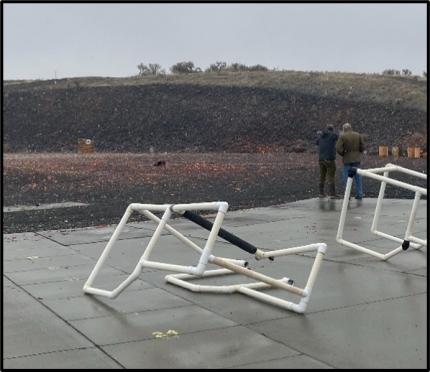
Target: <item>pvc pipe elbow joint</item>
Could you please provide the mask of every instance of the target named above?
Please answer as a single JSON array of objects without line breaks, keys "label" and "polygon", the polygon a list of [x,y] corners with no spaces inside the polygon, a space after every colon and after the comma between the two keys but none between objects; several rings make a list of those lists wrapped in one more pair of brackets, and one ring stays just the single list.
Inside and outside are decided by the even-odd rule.
[{"label": "pvc pipe elbow joint", "polygon": [[111,299],[116,299],[114,298],[118,297],[121,292],[122,291],[112,291],[107,297]]},{"label": "pvc pipe elbow joint", "polygon": [[217,204],[219,212],[226,213],[228,209],[229,205],[227,202],[217,202]]},{"label": "pvc pipe elbow joint", "polygon": [[194,275],[198,276],[202,276],[204,273],[206,269],[206,264],[200,263],[198,263],[197,266],[191,266],[190,268],[190,272]]},{"label": "pvc pipe elbow joint", "polygon": [[300,304],[295,304],[294,309],[297,313],[303,314],[305,311],[307,307],[307,301],[304,300],[306,299],[302,299],[299,303]]},{"label": "pvc pipe elbow joint", "polygon": [[320,243],[319,247],[318,248],[318,252],[324,254],[325,254],[327,249],[327,245],[324,243]]},{"label": "pvc pipe elbow joint", "polygon": [[258,249],[257,250],[255,253],[255,258],[256,260],[260,260],[264,258],[265,258],[264,252]]}]

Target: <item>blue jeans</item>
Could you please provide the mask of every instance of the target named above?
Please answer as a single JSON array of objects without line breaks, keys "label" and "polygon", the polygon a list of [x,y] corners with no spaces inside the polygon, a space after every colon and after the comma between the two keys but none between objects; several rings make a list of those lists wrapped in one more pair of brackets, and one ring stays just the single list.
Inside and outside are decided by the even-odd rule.
[{"label": "blue jeans", "polygon": [[[363,197],[362,182],[362,177],[357,173],[356,173],[353,178],[354,178],[355,190],[355,197],[360,199]],[[342,177],[342,181],[345,187],[348,177],[348,173],[350,168],[355,167],[355,168],[359,168],[360,164],[360,162],[356,162],[352,163],[344,164]]]}]

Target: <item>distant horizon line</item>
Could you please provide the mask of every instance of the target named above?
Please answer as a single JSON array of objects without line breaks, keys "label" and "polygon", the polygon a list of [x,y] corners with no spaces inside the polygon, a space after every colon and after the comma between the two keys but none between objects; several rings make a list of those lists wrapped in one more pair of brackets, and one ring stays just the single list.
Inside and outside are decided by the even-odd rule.
[{"label": "distant horizon line", "polygon": [[[415,74],[412,70],[406,69],[402,69],[388,68],[381,72],[360,72],[336,70],[299,70],[277,69],[271,69],[269,67],[267,71],[235,71],[227,70],[218,72],[214,71],[197,71],[186,73],[176,73],[168,72],[157,74],[151,74],[141,75],[137,74],[124,76],[96,75],[85,75],[44,78],[4,78],[3,82],[16,81],[39,81],[43,80],[46,81],[53,80],[95,78],[104,78],[123,79],[141,77],[141,78],[148,77],[160,77],[168,75],[171,76],[185,76],[197,74],[210,74],[233,73],[286,73],[291,72],[314,73],[337,73],[344,74],[367,75],[379,75],[403,77],[422,77],[428,72],[424,70],[419,74]],[[385,70],[390,70],[399,71],[401,74],[384,74]],[[409,70],[412,75],[406,75],[402,74],[403,70]]]}]

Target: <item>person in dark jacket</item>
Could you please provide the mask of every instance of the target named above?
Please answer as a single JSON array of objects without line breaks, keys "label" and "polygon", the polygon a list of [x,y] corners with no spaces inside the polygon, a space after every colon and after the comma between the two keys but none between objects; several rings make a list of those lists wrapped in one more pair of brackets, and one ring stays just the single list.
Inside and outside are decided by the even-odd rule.
[{"label": "person in dark jacket", "polygon": [[[336,152],[343,157],[344,166],[342,180],[345,185],[346,183],[349,170],[352,166],[357,168],[360,166],[361,156],[364,150],[363,136],[357,132],[353,131],[352,126],[348,123],[343,124],[343,132],[340,136],[336,144]],[[355,190],[355,199],[362,200],[363,196],[362,183],[362,178],[357,172],[354,176]]]},{"label": "person in dark jacket", "polygon": [[335,133],[332,125],[328,125],[323,131],[315,143],[318,145],[319,151],[320,178],[319,187],[319,194],[320,198],[326,197],[325,196],[324,188],[326,179],[327,179],[328,189],[328,193],[330,198],[335,198],[336,196],[335,190],[336,154],[336,150],[335,148],[338,137]]}]

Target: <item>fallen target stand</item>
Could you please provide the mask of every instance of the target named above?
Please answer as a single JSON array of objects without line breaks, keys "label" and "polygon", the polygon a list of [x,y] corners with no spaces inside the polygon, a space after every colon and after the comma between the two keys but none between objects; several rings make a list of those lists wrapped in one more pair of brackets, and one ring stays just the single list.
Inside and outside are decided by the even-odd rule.
[{"label": "fallen target stand", "polygon": [[[426,180],[428,175],[389,163],[385,167],[369,169],[351,168],[349,173],[344,196],[338,230],[336,239],[339,243],[376,257],[382,260],[387,260],[397,254],[410,248],[414,248],[418,249],[427,246],[427,240],[421,239],[413,235],[413,229],[417,211],[418,204],[422,196],[427,196],[427,189],[388,177],[393,172],[398,172]],[[343,238],[346,217],[352,185],[353,179],[355,173],[381,182],[381,184],[371,228],[371,233],[381,237],[401,243],[401,245],[389,252],[384,254],[351,242]],[[378,230],[381,209],[385,193],[385,189],[388,184],[412,191],[415,195],[403,239],[383,232]],[[382,172],[383,175],[377,174]]]},{"label": "fallen target stand", "polygon": [[[179,274],[170,274],[165,277],[166,281],[194,292],[224,293],[225,294],[238,292],[280,307],[300,313],[305,312],[326,248],[326,243],[318,243],[302,246],[268,251],[264,251],[243,240],[235,235],[221,228],[223,220],[228,208],[228,202],[208,202],[204,203],[178,204],[172,205],[141,204],[133,203],[129,205],[91,273],[83,288],[85,293],[115,298],[129,285],[138,278],[144,267],[154,268],[169,271],[179,272]],[[91,287],[102,266],[108,257],[109,253],[129,218],[135,210],[158,224],[144,252],[130,276],[126,279],[116,288],[110,291]],[[306,284],[304,288],[297,287],[292,280],[286,277],[280,279],[276,279],[250,269],[247,261],[215,256],[211,254],[217,235],[243,250],[254,255],[255,259],[269,259],[273,261],[274,257],[313,251],[317,252]],[[195,266],[186,266],[154,261],[150,261],[149,257],[161,234],[164,229],[201,255],[198,262]],[[171,217],[173,213],[178,213],[189,220],[210,231],[205,246],[201,248],[167,223]],[[186,280],[210,277],[235,273],[244,275],[258,281],[254,283],[226,285],[206,285],[194,284]],[[283,289],[301,297],[299,304],[259,291],[269,288]],[[193,212],[197,210],[216,210],[217,214],[213,223]],[[206,266],[210,263],[221,267],[221,269],[206,270]],[[164,212],[161,219],[151,212]]]}]

